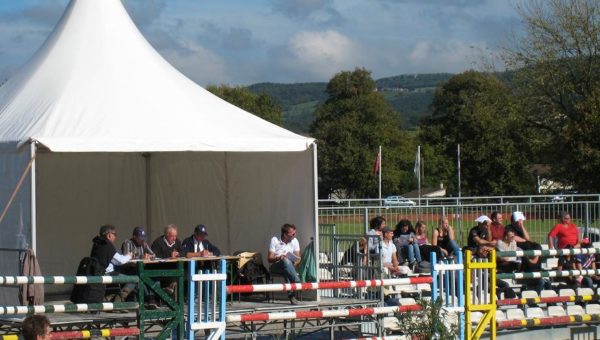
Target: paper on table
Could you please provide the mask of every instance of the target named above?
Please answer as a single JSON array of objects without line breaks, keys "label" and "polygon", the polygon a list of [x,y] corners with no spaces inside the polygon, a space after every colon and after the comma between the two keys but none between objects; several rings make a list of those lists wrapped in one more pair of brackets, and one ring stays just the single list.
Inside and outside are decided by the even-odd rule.
[{"label": "paper on table", "polygon": [[300,259],[301,258],[297,256],[292,252],[288,252],[286,255],[289,260],[293,262],[294,262]]}]

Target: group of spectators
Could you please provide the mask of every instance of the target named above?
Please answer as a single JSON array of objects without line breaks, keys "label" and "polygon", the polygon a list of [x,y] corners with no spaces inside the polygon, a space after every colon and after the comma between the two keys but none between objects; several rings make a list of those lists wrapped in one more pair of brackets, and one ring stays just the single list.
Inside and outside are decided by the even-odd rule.
[{"label": "group of spectators", "polygon": [[[370,254],[381,254],[383,265],[393,275],[399,275],[403,265],[415,269],[424,261],[431,262],[430,253],[436,253],[438,259],[452,258],[461,251],[454,234],[454,230],[445,216],[440,217],[430,239],[428,235],[428,227],[424,221],[417,221],[414,228],[411,222],[406,219],[399,220],[394,229],[388,227],[386,219],[382,216],[371,218],[366,247]],[[510,216],[510,223],[505,224],[503,213],[496,211],[489,216],[481,215],[474,221],[478,223],[469,230],[465,250],[471,250],[474,257],[487,257],[491,249],[498,251],[541,250],[541,245],[531,240],[529,232],[525,225],[526,217],[522,211],[514,211]],[[578,227],[572,222],[570,214],[563,211],[559,217],[559,221],[548,234],[548,249],[561,249],[587,247],[591,246],[588,239],[581,239]],[[542,261],[539,255],[525,257],[497,257],[497,272],[538,272],[542,270]],[[585,255],[559,256],[558,270],[596,269],[596,254]],[[600,282],[600,276],[573,276],[559,279],[569,284],[586,287],[593,287],[596,282]],[[538,292],[551,286],[549,280],[545,278],[538,279],[524,279],[522,283]]]},{"label": "group of spectators", "polygon": [[[476,257],[487,257],[490,250],[495,248],[497,251],[538,250],[542,249],[541,245],[530,240],[530,235],[525,225],[526,215],[519,211],[514,211],[511,216],[510,224],[504,226],[502,213],[493,212],[489,219],[485,214],[476,219],[478,224],[469,231],[468,240],[468,247]],[[559,214],[559,222],[548,232],[548,249],[569,249],[585,247],[591,247],[589,239],[580,237],[579,228],[571,221],[571,216],[567,211]],[[542,261],[540,256],[507,257],[497,256],[497,271],[502,273],[523,272],[542,272]],[[571,270],[596,269],[597,256],[593,254],[559,256],[557,270]],[[554,279],[573,287],[586,287],[593,288],[596,283],[600,282],[600,277],[596,275],[588,276],[572,275]],[[526,289],[531,289],[539,292],[544,289],[550,289],[552,284],[549,278],[529,278],[520,280]],[[498,280],[498,293],[504,293],[505,297],[510,298],[516,296],[505,281]]]},{"label": "group of spectators", "polygon": [[425,261],[431,263],[430,255],[433,251],[440,259],[447,258],[453,258],[461,251],[455,239],[454,231],[449,222],[447,217],[443,216],[439,219],[437,227],[433,232],[431,240],[428,235],[428,227],[425,222],[421,220],[417,221],[414,228],[412,224],[409,220],[403,219],[396,224],[395,229],[388,228],[386,219],[381,216],[376,216],[370,222],[370,230],[367,235],[368,239],[368,249],[370,254],[377,254],[381,253],[383,265],[393,274],[398,274],[401,270],[400,266],[408,266],[414,269]]}]

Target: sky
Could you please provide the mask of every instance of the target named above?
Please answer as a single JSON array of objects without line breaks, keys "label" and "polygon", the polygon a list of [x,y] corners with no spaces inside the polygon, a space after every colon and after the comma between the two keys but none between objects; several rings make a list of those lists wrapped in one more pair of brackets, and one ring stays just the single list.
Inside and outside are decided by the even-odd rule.
[{"label": "sky", "polygon": [[[515,9],[515,2],[507,0],[122,0],[129,13],[145,37],[171,64],[200,85],[246,85],[263,82],[291,83],[321,81],[325,82],[338,72],[363,67],[371,71],[374,79],[404,74],[448,72],[457,73],[492,62],[497,69],[503,68],[492,55],[496,55],[509,36],[518,34],[521,24]],[[68,4],[68,0],[0,0],[0,81],[9,77],[34,54],[50,33]]]}]

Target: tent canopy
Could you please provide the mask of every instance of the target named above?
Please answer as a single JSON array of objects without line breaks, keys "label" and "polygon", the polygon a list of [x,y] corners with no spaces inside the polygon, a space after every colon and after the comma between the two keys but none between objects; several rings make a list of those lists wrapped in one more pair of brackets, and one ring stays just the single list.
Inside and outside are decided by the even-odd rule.
[{"label": "tent canopy", "polygon": [[[60,21],[45,43],[29,62],[0,88],[0,209],[6,203],[31,158],[35,156],[32,169],[17,195],[4,221],[0,222],[0,247],[19,248],[28,243],[36,248],[44,275],[63,275],[73,273],[79,260],[89,254],[92,239],[102,224],[115,224],[119,231],[117,247],[130,236],[134,225],[147,226],[150,241],[159,236],[166,224],[178,224],[180,238],[189,236],[197,223],[208,225],[210,240],[228,254],[240,249],[266,253],[271,236],[279,233],[282,223],[296,223],[301,245],[306,245],[316,233],[316,146],[313,139],[297,135],[233,106],[208,92],[174,69],[151,47],[136,28],[119,0],[72,0]],[[4,275],[13,275],[14,260],[1,256],[0,267]],[[0,290],[0,300],[7,301]]]},{"label": "tent canopy", "polygon": [[65,152],[199,151],[305,151],[314,140],[295,134],[248,113],[216,97],[177,71],[154,50],[137,29],[119,0],[72,0],[56,27],[47,40],[26,66],[0,88],[0,141],[16,141],[22,144],[32,139],[39,142],[52,151]]}]

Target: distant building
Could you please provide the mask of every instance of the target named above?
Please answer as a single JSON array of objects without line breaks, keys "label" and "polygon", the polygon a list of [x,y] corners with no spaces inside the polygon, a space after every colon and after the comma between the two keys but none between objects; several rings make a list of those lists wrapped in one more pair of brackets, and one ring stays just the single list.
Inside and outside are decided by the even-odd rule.
[{"label": "distant building", "polygon": [[[443,183],[441,183],[439,188],[421,188],[421,198],[425,198],[446,197],[446,190],[444,187]],[[407,198],[418,198],[419,194],[419,190],[415,190],[403,194],[401,195]]]},{"label": "distant building", "polygon": [[551,178],[551,166],[547,164],[534,164],[528,167],[529,172],[536,176],[537,182],[538,194],[546,194],[559,192],[563,192],[572,190],[572,186],[556,181]]}]

